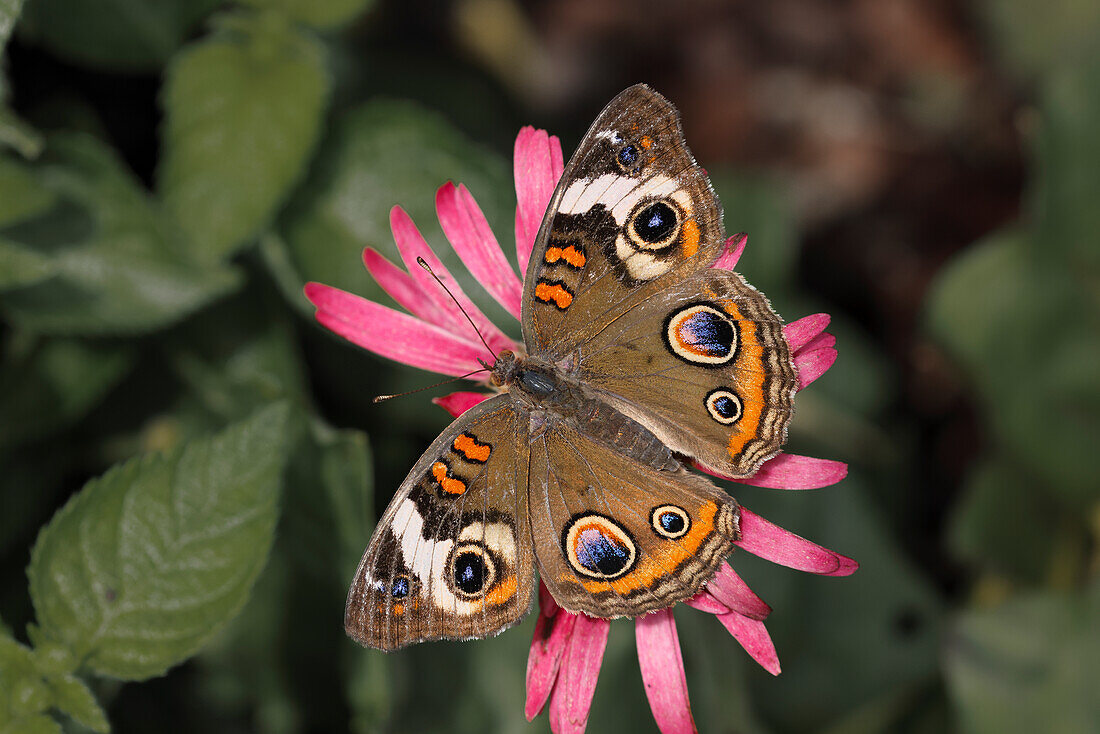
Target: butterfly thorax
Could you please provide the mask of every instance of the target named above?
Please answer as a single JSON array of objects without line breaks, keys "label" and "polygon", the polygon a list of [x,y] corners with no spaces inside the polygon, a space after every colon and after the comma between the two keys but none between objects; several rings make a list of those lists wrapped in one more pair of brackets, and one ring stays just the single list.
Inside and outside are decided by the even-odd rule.
[{"label": "butterfly thorax", "polygon": [[615,450],[656,469],[675,471],[682,469],[682,464],[661,440],[644,426],[608,404],[573,375],[555,365],[537,357],[523,357],[508,351],[502,351],[493,367],[491,381],[509,393],[517,407],[529,414],[528,429],[529,439],[533,440],[562,424],[587,435]]}]

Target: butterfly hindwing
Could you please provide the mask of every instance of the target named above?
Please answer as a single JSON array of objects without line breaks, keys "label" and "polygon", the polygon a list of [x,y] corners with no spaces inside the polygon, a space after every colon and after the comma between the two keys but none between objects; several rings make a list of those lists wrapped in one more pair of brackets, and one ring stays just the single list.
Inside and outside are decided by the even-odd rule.
[{"label": "butterfly hindwing", "polygon": [[676,107],[646,85],[636,85],[619,94],[596,119],[565,169],[540,228],[524,282],[523,329],[528,350],[554,359],[566,356],[587,331],[599,329],[631,302],[638,302],[677,279],[714,261],[725,246],[720,207],[707,178],[686,147]]},{"label": "butterfly hindwing", "polygon": [[388,651],[422,640],[482,637],[497,633],[520,619],[530,607],[534,576],[533,553],[526,518],[527,447],[519,438],[516,413],[508,396],[498,396],[470,409],[442,433],[411,470],[382,517],[356,573],[347,600],[344,625],[348,634],[363,644]]},{"label": "butterfly hindwing", "polygon": [[[688,472],[668,454],[649,450],[653,437],[643,428],[623,421],[616,434],[625,440],[616,448],[561,421],[553,421],[531,442],[530,524],[542,580],[561,607],[599,617],[637,616],[664,608],[695,595],[729,553],[738,535],[739,510],[736,502],[703,477]],[[619,451],[628,446],[638,447],[625,455]]]}]

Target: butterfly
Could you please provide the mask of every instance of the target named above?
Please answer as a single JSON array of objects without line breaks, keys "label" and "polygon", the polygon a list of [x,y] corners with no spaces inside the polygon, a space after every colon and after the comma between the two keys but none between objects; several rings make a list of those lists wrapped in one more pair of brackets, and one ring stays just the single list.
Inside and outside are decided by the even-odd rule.
[{"label": "butterfly", "polygon": [[644,615],[694,596],[713,575],[739,537],[739,504],[705,477],[688,469],[691,461],[727,477],[746,477],[778,452],[785,437],[798,380],[780,320],[766,298],[735,272],[710,267],[724,251],[726,240],[719,203],[707,177],[686,146],[676,107],[646,85],[635,85],[616,96],[597,117],[565,169],[542,222],[524,279],[522,303],[523,352],[501,351],[491,366],[490,383],[500,392],[457,417],[416,462],[383,515],[356,571],[345,608],[345,631],[362,644],[388,651],[423,640],[480,638],[496,634],[520,620],[531,607],[537,574],[562,609],[603,618]]}]

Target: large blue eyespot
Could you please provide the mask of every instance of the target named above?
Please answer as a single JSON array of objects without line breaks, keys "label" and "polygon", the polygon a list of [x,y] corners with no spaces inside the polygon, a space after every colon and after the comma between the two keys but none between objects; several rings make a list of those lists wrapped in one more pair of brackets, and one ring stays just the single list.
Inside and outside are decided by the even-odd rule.
[{"label": "large blue eyespot", "polygon": [[480,598],[492,587],[496,580],[496,566],[492,558],[481,544],[466,543],[455,548],[450,565],[450,584],[454,592],[461,598]]},{"label": "large blue eyespot", "polygon": [[635,543],[626,530],[609,518],[593,513],[576,516],[567,526],[563,533],[562,542],[566,557],[573,569],[580,574],[592,578],[608,580],[622,576],[634,567],[637,555]]},{"label": "large blue eyespot", "polygon": [[632,223],[632,229],[639,239],[648,244],[662,243],[667,240],[677,225],[677,213],[666,203],[659,201],[651,204],[636,214]]}]

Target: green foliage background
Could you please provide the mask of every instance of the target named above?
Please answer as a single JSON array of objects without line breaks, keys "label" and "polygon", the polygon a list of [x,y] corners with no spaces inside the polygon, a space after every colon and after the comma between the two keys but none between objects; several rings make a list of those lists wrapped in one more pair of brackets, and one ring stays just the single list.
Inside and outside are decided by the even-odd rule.
[{"label": "green foliage background", "polygon": [[[372,407],[370,397],[426,385],[430,378],[374,358],[316,328],[300,287],[313,279],[384,300],[359,263],[364,245],[394,255],[387,212],[400,202],[448,264],[455,264],[433,214],[434,191],[447,179],[466,183],[505,244],[514,229],[509,137],[527,120],[500,87],[466,67],[403,68],[348,38],[384,11],[369,0],[117,0],[0,0],[0,45],[12,38],[98,80],[154,75],[160,107],[155,172],[147,181],[135,174],[97,112],[74,98],[25,111],[0,89],[0,731],[519,732],[547,730],[545,717],[527,725],[521,713],[530,622],[486,642],[424,644],[391,656],[361,649],[345,638],[340,624],[346,585],[392,488],[447,419],[421,395]],[[924,491],[916,419],[897,412],[899,368],[851,314],[799,286],[799,242],[787,192],[770,177],[720,167],[711,171],[730,228],[752,235],[740,268],[788,318],[830,310],[842,355],[835,368],[800,399],[791,450],[850,461],[851,476],[837,487],[794,495],[738,485],[737,497],[775,522],[861,561],[861,571],[845,581],[805,576],[738,554],[735,567],[776,610],[768,622],[785,670],[777,679],[764,674],[706,615],[677,612],[696,721],[706,732],[1092,732],[1100,730],[1100,500],[1100,207],[1100,16],[1091,3],[1059,2],[1038,17],[1024,0],[974,3],[992,55],[1033,94],[1037,119],[1028,138],[1028,184],[1019,220],[966,248],[939,270],[923,304],[920,331],[947,356],[972,401],[984,444],[960,485],[951,489],[936,549],[915,548],[909,520]],[[614,624],[588,731],[652,731],[628,623]],[[499,323],[508,323],[500,309],[483,297],[478,304]]]}]

